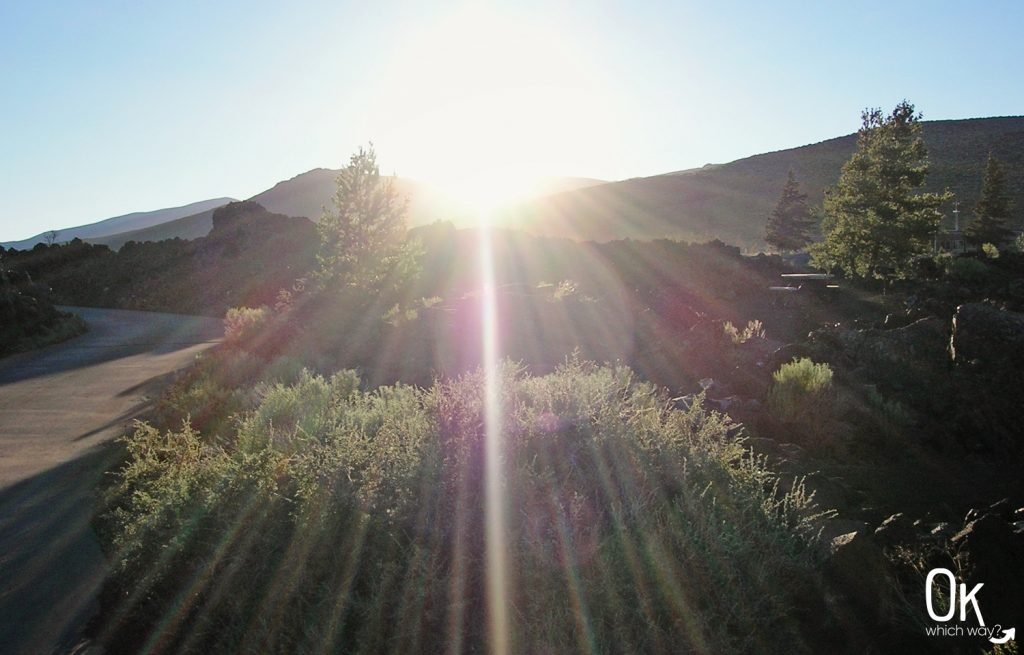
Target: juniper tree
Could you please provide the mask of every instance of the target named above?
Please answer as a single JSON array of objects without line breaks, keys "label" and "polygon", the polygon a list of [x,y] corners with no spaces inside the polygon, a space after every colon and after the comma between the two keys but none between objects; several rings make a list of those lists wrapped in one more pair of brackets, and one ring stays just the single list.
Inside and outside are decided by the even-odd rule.
[{"label": "juniper tree", "polygon": [[792,170],[790,170],[780,198],[776,206],[769,216],[766,225],[766,242],[783,252],[799,250],[810,242],[810,230],[813,224],[813,219],[807,203],[807,194],[800,192],[799,185]]},{"label": "juniper tree", "polygon": [[838,270],[850,276],[882,278],[901,277],[909,274],[914,256],[929,253],[940,218],[937,208],[950,198],[952,194],[919,193],[928,172],[927,149],[921,135],[921,116],[908,101],[903,101],[887,116],[878,108],[863,111],[856,152],[844,165],[838,183],[825,192],[823,228],[825,239],[812,247],[812,262],[817,266],[831,270]]},{"label": "juniper tree", "polygon": [[968,225],[964,235],[968,242],[979,246],[985,243],[990,243],[998,247],[1012,239],[1014,235],[1013,231],[1007,227],[1006,223],[1010,213],[1011,203],[1006,191],[1006,176],[1001,162],[990,153],[987,160],[982,186],[980,198],[974,208],[975,219]]}]

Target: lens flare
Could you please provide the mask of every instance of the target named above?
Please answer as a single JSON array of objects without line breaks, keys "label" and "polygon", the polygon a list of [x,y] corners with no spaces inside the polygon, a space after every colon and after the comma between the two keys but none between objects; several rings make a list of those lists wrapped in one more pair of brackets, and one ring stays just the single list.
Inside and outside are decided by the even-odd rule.
[{"label": "lens flare", "polygon": [[487,587],[489,629],[491,652],[495,655],[506,655],[509,651],[508,592],[508,560],[506,548],[505,489],[503,470],[503,453],[501,391],[501,373],[498,354],[498,341],[497,306],[490,217],[486,210],[481,210],[479,216],[479,257],[482,292],[481,296],[483,356],[485,380],[484,398],[485,406],[485,484]]}]

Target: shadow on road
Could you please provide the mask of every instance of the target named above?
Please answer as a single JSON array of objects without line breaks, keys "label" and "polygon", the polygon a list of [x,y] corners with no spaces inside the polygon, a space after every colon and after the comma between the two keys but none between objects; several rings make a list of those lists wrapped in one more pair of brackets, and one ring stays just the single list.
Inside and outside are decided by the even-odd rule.
[{"label": "shadow on road", "polygon": [[144,312],[62,307],[84,317],[90,332],[63,343],[0,360],[0,652],[33,654],[68,653],[76,648],[86,623],[98,610],[97,595],[109,568],[90,523],[99,504],[95,493],[103,474],[113,466],[123,450],[110,441],[124,432],[125,423],[145,412],[164,384],[222,336],[221,322],[216,319]]},{"label": "shadow on road", "polygon": [[87,451],[82,456],[0,491],[0,620],[0,642],[7,653],[64,653],[74,647],[82,627],[97,609],[96,595],[105,577],[107,565],[91,525],[97,501],[95,491],[104,473],[116,463],[121,451],[115,444],[108,443]]},{"label": "shadow on road", "polygon": [[65,342],[34,351],[19,354],[0,360],[0,386],[142,354],[163,355],[204,343],[211,343],[221,338],[223,330],[221,321],[213,318],[146,312],[73,307],[59,308],[77,314],[86,321],[88,332]]}]

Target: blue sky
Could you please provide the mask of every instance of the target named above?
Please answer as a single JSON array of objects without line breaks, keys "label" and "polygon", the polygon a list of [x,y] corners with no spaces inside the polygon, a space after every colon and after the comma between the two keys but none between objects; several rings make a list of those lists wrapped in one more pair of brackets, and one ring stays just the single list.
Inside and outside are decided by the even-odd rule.
[{"label": "blue sky", "polygon": [[315,166],[340,167],[358,145],[373,140],[387,172],[457,183],[480,171],[504,175],[568,175],[618,179],[682,169],[823,140],[856,130],[864,106],[890,107],[907,97],[930,119],[1023,114],[1024,4],[1017,2],[777,2],[488,3],[186,2],[3,2],[0,14],[0,241],[134,211],[155,209],[223,195],[242,199]]}]

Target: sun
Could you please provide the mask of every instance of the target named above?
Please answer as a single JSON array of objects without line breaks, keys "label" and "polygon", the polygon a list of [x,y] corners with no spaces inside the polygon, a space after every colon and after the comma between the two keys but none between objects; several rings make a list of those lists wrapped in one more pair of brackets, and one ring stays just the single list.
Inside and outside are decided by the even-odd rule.
[{"label": "sun", "polygon": [[569,36],[530,16],[480,5],[459,10],[416,32],[396,51],[386,73],[375,116],[376,142],[395,164],[398,174],[426,182],[472,210],[490,210],[534,193],[541,178],[574,173],[600,158],[594,135],[608,132],[613,125],[607,97],[592,66]]}]

